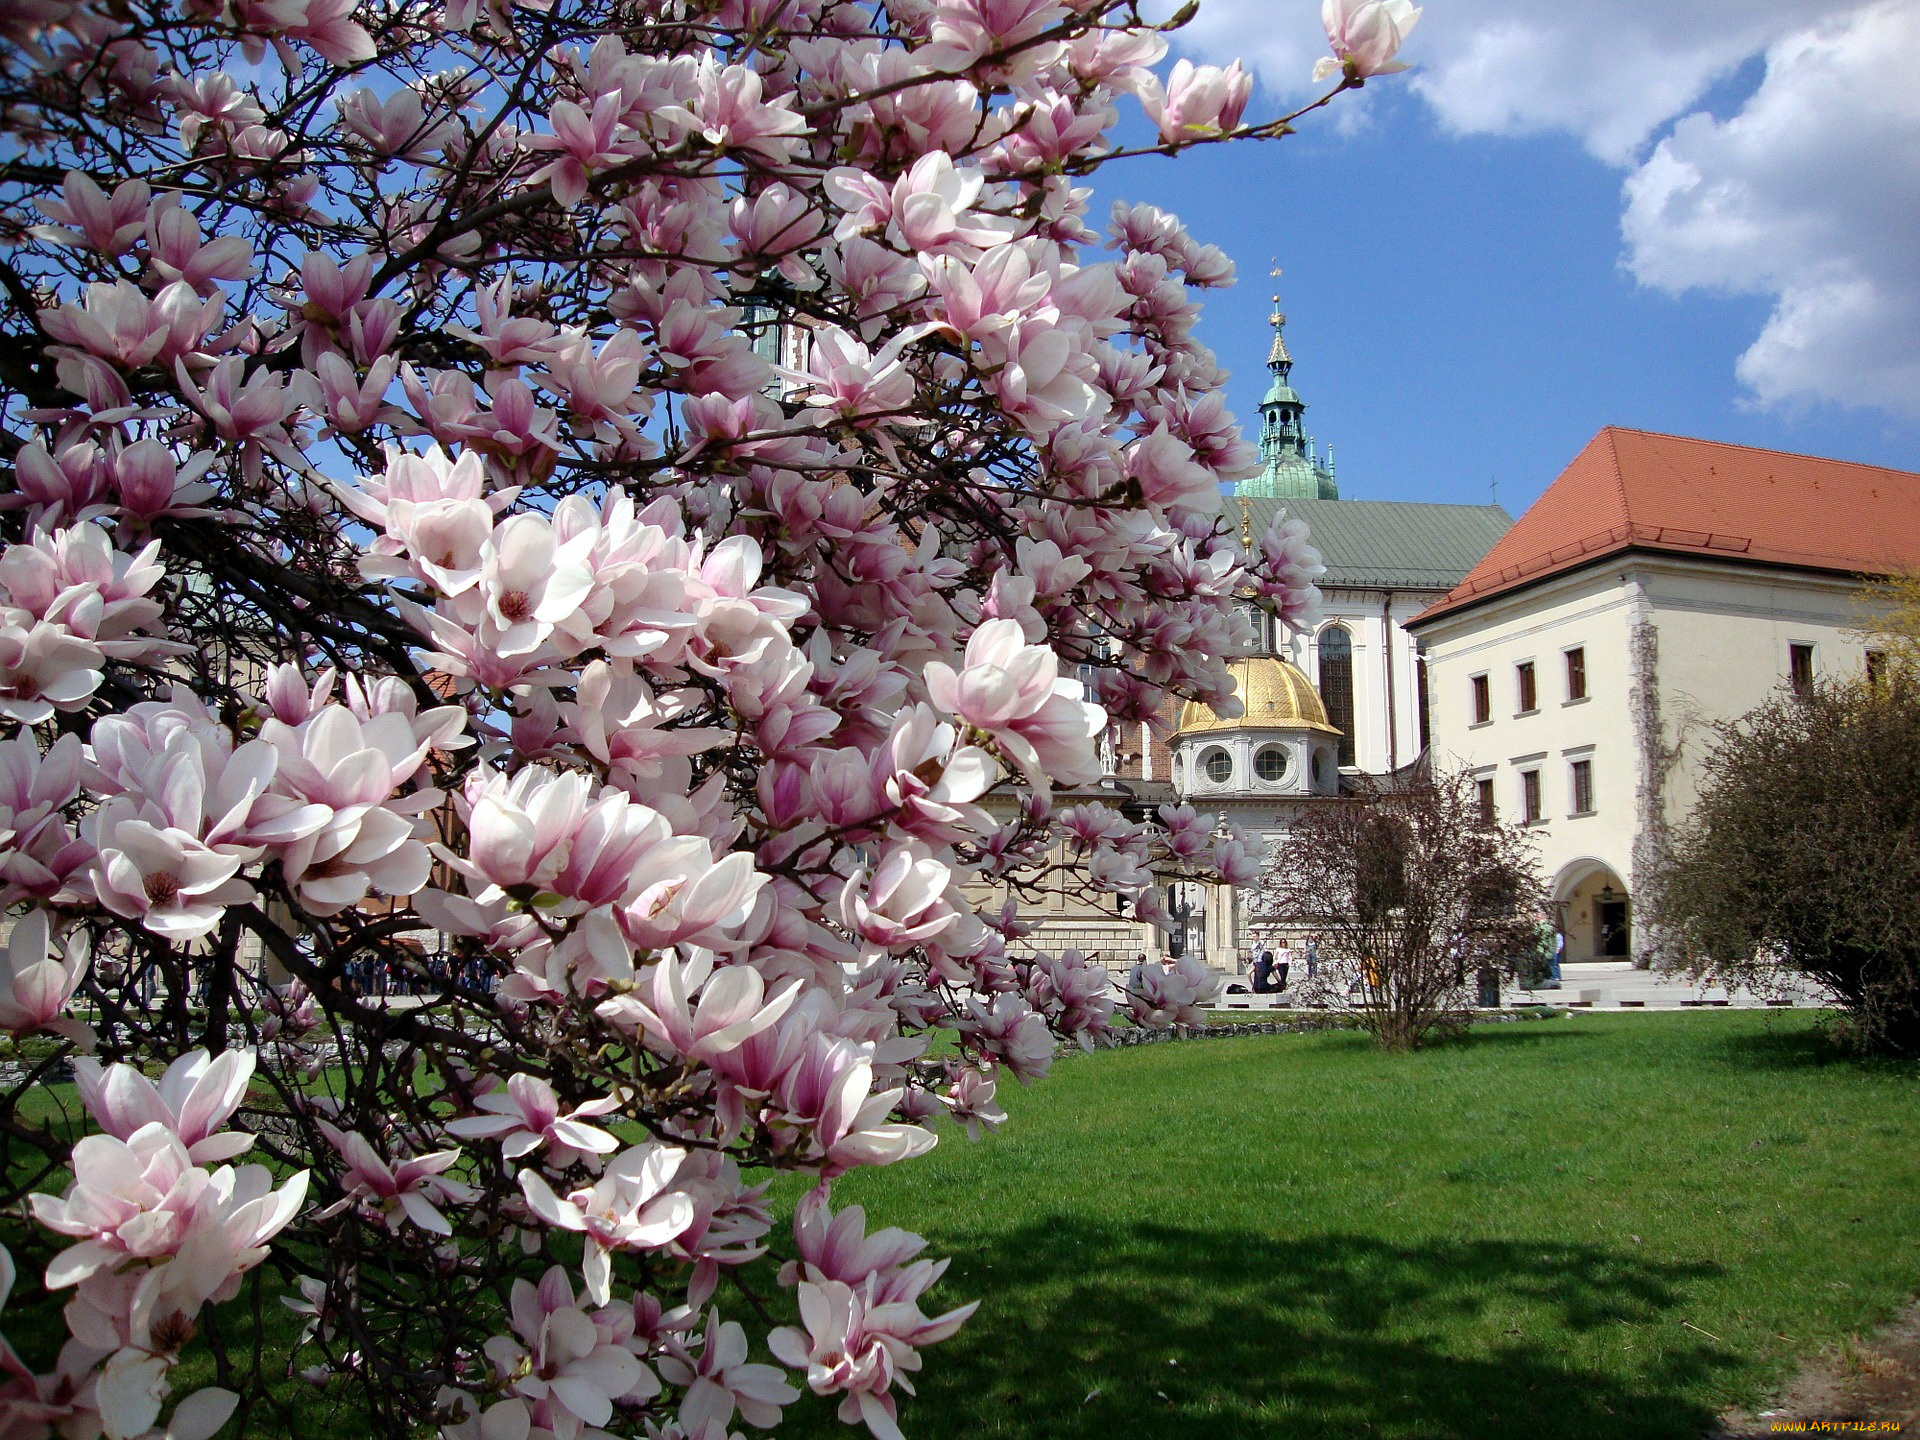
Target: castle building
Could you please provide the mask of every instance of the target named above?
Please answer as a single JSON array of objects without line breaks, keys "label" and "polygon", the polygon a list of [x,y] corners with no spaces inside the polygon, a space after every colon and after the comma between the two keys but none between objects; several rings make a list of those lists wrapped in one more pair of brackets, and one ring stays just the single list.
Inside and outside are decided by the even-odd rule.
[{"label": "castle building", "polygon": [[1820,677],[1859,673],[1873,663],[1860,634],[1862,579],[1920,566],[1920,474],[1634,430],[1602,430],[1465,578],[1410,625],[1426,650],[1435,761],[1473,773],[1485,812],[1525,824],[1535,838],[1571,960],[1644,963],[1655,938],[1636,902],[1653,885],[1673,828],[1691,814],[1714,724],[1742,716],[1784,687],[1806,689]]}]

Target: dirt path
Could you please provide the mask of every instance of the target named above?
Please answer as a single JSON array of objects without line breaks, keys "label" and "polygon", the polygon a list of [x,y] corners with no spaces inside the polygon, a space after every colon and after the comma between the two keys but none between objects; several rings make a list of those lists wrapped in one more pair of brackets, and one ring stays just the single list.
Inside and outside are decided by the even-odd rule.
[{"label": "dirt path", "polygon": [[[1756,1415],[1733,1410],[1703,1440],[1752,1440],[1789,1434],[1900,1435],[1920,1438],[1920,1300],[1908,1306],[1891,1324],[1863,1341],[1843,1345],[1806,1364],[1773,1401]],[[1815,1425],[1822,1422],[1854,1422],[1845,1428]]]}]

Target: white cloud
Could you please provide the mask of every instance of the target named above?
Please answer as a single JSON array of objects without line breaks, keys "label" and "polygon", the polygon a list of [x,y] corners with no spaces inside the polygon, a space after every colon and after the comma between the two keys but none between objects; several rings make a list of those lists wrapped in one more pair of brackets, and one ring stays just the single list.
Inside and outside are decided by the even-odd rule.
[{"label": "white cloud", "polygon": [[1920,415],[1920,47],[1920,4],[1888,3],[1780,39],[1768,50],[1765,80],[1738,113],[1723,122],[1705,114],[1686,115],[1627,179],[1624,229],[1632,271],[1644,282],[1672,291],[1698,287],[1774,295],[1777,305],[1757,340],[1738,361],[1738,374],[1763,404],[1812,399],[1882,406]]},{"label": "white cloud", "polygon": [[[1403,56],[1419,67],[1409,80],[1445,129],[1458,134],[1572,134],[1600,161],[1625,169],[1627,265],[1642,283],[1673,291],[1697,288],[1771,296],[1775,311],[1736,369],[1762,404],[1824,399],[1920,412],[1920,38],[1919,0],[1431,0]],[[1304,95],[1312,62],[1324,48],[1312,0],[1205,0],[1199,20],[1180,42],[1211,59],[1243,56],[1281,98]],[[1713,85],[1764,56],[1765,79],[1734,116],[1721,120],[1697,108]]]},{"label": "white cloud", "polygon": [[1833,0],[1562,0],[1543,4],[1522,0],[1439,0],[1424,13],[1411,56],[1423,66],[1413,83],[1448,127],[1460,133],[1523,134],[1562,130],[1578,136],[1593,154],[1610,164],[1628,165],[1651,134],[1777,38],[1846,6]]}]

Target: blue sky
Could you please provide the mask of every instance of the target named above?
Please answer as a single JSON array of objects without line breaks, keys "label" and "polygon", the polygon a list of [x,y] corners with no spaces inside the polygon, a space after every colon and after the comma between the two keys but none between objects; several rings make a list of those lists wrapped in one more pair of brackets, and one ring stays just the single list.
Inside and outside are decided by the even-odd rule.
[{"label": "blue sky", "polygon": [[[1173,161],[1150,158],[1120,163],[1100,176],[1100,210],[1117,195],[1166,206],[1238,263],[1240,283],[1211,296],[1199,333],[1233,372],[1232,404],[1250,430],[1266,377],[1268,297],[1278,285],[1311,432],[1336,448],[1343,496],[1485,503],[1496,481],[1500,502],[1518,514],[1602,426],[1610,423],[1920,470],[1920,419],[1894,406],[1842,405],[1821,393],[1850,393],[1839,370],[1775,383],[1763,366],[1743,379],[1735,367],[1767,326],[1793,277],[1758,282],[1722,257],[1727,284],[1702,280],[1696,243],[1679,266],[1675,241],[1642,225],[1634,248],[1623,236],[1624,184],[1642,181],[1677,144],[1672,119],[1648,128],[1640,143],[1596,156],[1593,125],[1510,124],[1507,133],[1473,133],[1413,75],[1369,84],[1360,114],[1343,121],[1324,111],[1305,119],[1301,133],[1274,144],[1202,148]],[[1682,107],[1708,141],[1753,109],[1768,68],[1756,54],[1707,77]],[[1276,114],[1274,98],[1258,96],[1250,117]],[[1629,259],[1666,286],[1639,282]],[[1286,274],[1276,283],[1266,273],[1274,256]]]}]

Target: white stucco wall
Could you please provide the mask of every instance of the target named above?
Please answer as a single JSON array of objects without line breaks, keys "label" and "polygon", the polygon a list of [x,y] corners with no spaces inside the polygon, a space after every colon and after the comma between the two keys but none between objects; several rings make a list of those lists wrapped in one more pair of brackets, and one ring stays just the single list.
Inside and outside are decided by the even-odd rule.
[{"label": "white stucco wall", "polygon": [[[1663,744],[1682,748],[1664,783],[1664,813],[1669,823],[1683,822],[1697,796],[1700,763],[1713,723],[1745,714],[1788,681],[1790,644],[1814,644],[1816,675],[1856,674],[1864,665],[1864,647],[1849,629],[1858,622],[1858,584],[1852,578],[1745,567],[1683,557],[1634,555],[1608,565],[1559,577],[1431,622],[1419,631],[1428,657],[1435,762],[1492,777],[1501,818],[1520,818],[1524,771],[1540,771],[1544,817],[1530,829],[1556,898],[1568,904],[1569,956],[1589,959],[1599,942],[1592,899],[1604,882],[1635,891],[1635,842],[1642,829],[1649,773],[1636,721],[1634,625],[1650,625],[1655,644],[1637,663],[1651,663]],[[1571,764],[1582,757],[1593,762],[1594,807],[1588,815],[1573,814]],[[1585,651],[1588,699],[1566,701],[1564,654],[1576,645]],[[1537,710],[1516,715],[1516,665],[1530,659],[1537,669]],[[1485,725],[1472,722],[1472,677],[1488,676],[1493,714]]]},{"label": "white stucco wall", "polygon": [[1697,796],[1700,762],[1713,722],[1748,713],[1788,681],[1790,645],[1813,644],[1815,677],[1858,675],[1865,667],[1865,646],[1854,630],[1861,617],[1859,584],[1850,578],[1652,561],[1637,568],[1646,587],[1652,618],[1658,629],[1662,706],[1670,740],[1682,743],[1682,758],[1668,783],[1668,818],[1684,818]]},{"label": "white stucco wall", "polygon": [[1369,774],[1383,774],[1410,763],[1420,752],[1418,708],[1417,643],[1403,625],[1441,597],[1438,591],[1396,591],[1329,588],[1323,592],[1322,622],[1312,633],[1292,637],[1282,653],[1320,685],[1317,636],[1333,623],[1343,624],[1352,635],[1356,766]]}]

